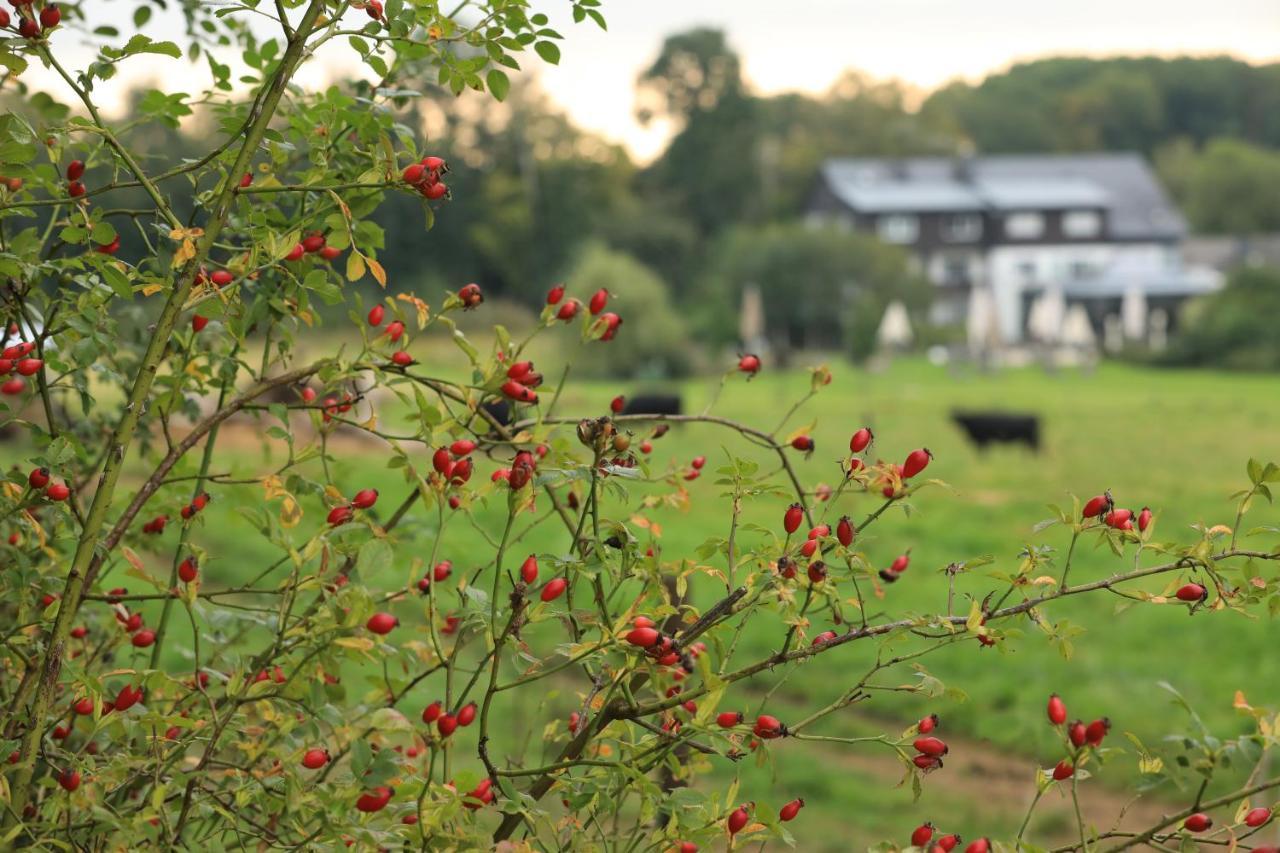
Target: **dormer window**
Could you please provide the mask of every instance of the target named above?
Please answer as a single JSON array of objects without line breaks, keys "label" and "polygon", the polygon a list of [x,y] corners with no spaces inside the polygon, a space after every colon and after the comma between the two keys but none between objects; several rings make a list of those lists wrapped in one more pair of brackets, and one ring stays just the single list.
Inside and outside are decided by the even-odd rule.
[{"label": "dormer window", "polygon": [[1064,213],[1062,219],[1062,229],[1064,236],[1075,238],[1088,238],[1097,236],[1101,233],[1102,225],[1101,215],[1097,211],[1077,210]]},{"label": "dormer window", "polygon": [[900,244],[914,243],[917,239],[919,228],[918,218],[914,215],[902,214],[893,214],[879,217],[877,224],[877,232],[880,238],[886,242]]},{"label": "dormer window", "polygon": [[1009,239],[1026,240],[1036,239],[1042,236],[1045,224],[1043,215],[1035,212],[1018,212],[1006,216],[1004,222],[1004,228],[1006,235]]}]

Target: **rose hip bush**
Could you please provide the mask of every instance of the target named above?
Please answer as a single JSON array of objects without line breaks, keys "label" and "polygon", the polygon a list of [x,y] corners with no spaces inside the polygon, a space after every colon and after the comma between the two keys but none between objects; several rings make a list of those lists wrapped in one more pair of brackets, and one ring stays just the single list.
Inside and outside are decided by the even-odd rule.
[{"label": "rose hip bush", "polygon": [[[485,310],[482,288],[468,283],[432,303],[407,293],[366,305],[343,282],[384,279],[369,213],[390,191],[420,195],[427,220],[449,201],[448,166],[396,118],[415,80],[506,95],[507,75],[529,52],[554,62],[560,35],[520,0],[468,3],[447,14],[432,3],[282,0],[220,6],[184,2],[191,57],[208,57],[213,83],[204,94],[151,93],[132,124],[175,123],[198,103],[215,112],[221,128],[200,160],[158,166],[135,155],[94,105],[95,86],[139,54],[180,55],[183,49],[145,34],[150,6],[140,5],[129,37],[113,26],[91,30],[99,52],[82,70],[59,61],[68,30],[87,31],[80,3],[13,2],[5,17],[4,67],[16,82],[33,62],[59,76],[75,109],[33,96],[34,119],[0,116],[0,278],[4,425],[20,435],[0,495],[0,741],[4,845],[44,848],[224,847],[681,850],[792,840],[787,827],[805,821],[804,800],[782,790],[747,791],[715,780],[802,739],[893,751],[918,796],[949,759],[945,721],[930,713],[900,732],[853,739],[823,732],[832,715],[887,690],[881,677],[958,643],[992,655],[1038,631],[1059,642],[1067,628],[1049,620],[1056,600],[1110,593],[1204,621],[1276,607],[1275,527],[1244,528],[1244,516],[1280,477],[1278,466],[1250,461],[1234,517],[1170,543],[1155,538],[1157,514],[1098,495],[1057,513],[1058,547],[1029,547],[1011,573],[955,562],[931,577],[908,554],[864,550],[865,532],[884,512],[908,510],[945,461],[852,424],[848,450],[817,447],[807,432],[778,433],[833,377],[822,367],[773,431],[717,417],[628,415],[621,395],[604,412],[561,412],[566,373],[548,381],[526,355],[536,335],[597,348],[644,329],[624,326],[626,294],[549,292],[539,325],[521,341],[499,327],[482,347],[456,329],[459,312]],[[1169,757],[1111,732],[1117,708],[1074,713],[1066,687],[1045,708],[1062,746],[1028,787],[1029,812],[1017,837],[990,839],[941,815],[903,815],[903,835],[884,846],[975,853],[1021,845],[1041,797],[1059,790],[1077,802],[1074,848],[1207,843],[1238,846],[1268,825],[1279,780],[1264,773],[1278,718],[1237,698],[1255,728],[1230,740],[1190,726]],[[1176,781],[1185,806],[1142,832],[1123,831],[1079,809],[1076,788],[1124,760],[1144,786]],[[714,478],[723,531],[689,555],[661,551],[648,513],[689,503],[688,481]],[[865,649],[820,706],[800,712],[775,701],[795,663]],[[213,467],[222,426],[232,416],[265,432],[278,450],[254,477],[233,479]],[[290,81],[325,45],[348,48],[371,68],[378,84],[313,93]],[[203,568],[234,540],[256,539],[279,555],[232,586],[205,581]],[[321,322],[317,304],[345,305],[346,348],[312,360],[295,344]],[[919,614],[866,604],[903,577],[937,586],[937,608]],[[686,421],[726,431],[725,459],[689,458],[667,432]],[[1084,545],[1111,548],[1116,571],[1102,578],[1071,577],[1072,556]],[[842,467],[837,487],[805,482],[795,461],[824,452]],[[338,466],[341,430],[375,435],[381,454]],[[422,364],[414,348],[431,332],[457,343],[457,365]],[[210,525],[208,508],[249,486],[264,496]],[[372,397],[410,413],[408,430],[380,429]],[[239,90],[212,50],[232,46],[248,67]],[[773,652],[752,658],[739,640],[779,625]],[[747,382],[768,365],[744,353],[723,382]],[[382,495],[361,474],[389,467],[399,489]],[[776,523],[763,527],[742,517],[745,506],[776,507]],[[575,0],[572,17],[604,24],[594,0]],[[147,247],[141,258],[118,257],[126,228]],[[119,192],[142,190],[148,207],[119,207]],[[442,539],[461,528],[469,546],[446,553]]]}]

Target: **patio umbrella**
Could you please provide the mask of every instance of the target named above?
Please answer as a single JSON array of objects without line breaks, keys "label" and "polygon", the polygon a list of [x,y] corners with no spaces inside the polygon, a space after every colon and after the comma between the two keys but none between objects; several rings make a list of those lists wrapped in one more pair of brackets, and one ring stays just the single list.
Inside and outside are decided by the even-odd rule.
[{"label": "patio umbrella", "polygon": [[877,332],[877,341],[880,347],[885,349],[900,348],[910,345],[913,339],[913,335],[908,315],[904,305],[899,301],[893,301],[886,309]]}]

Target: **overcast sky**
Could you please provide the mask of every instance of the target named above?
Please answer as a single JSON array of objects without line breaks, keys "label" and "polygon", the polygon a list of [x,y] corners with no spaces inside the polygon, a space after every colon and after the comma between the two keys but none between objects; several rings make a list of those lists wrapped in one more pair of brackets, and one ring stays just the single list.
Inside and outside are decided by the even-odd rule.
[{"label": "overcast sky", "polygon": [[[584,126],[627,144],[641,159],[650,157],[663,145],[662,131],[642,129],[634,119],[633,85],[638,74],[655,56],[666,33],[701,25],[723,28],[743,60],[747,77],[755,90],[766,93],[788,90],[824,91],[845,68],[856,68],[882,78],[894,77],[926,89],[956,77],[975,79],[1022,59],[1059,54],[1230,54],[1253,61],[1280,60],[1280,0],[1051,0],[602,0],[610,31],[602,32],[592,23],[569,24],[567,0],[533,0],[532,6],[548,13],[566,38],[560,67],[548,67],[531,55],[523,65],[538,74],[544,88]],[[181,62],[172,60],[173,70],[161,69],[150,58],[129,62],[119,85],[160,73],[182,75]],[[314,69],[304,78],[317,84],[323,76],[349,74],[351,69],[329,65],[328,70]]]},{"label": "overcast sky", "polygon": [[741,55],[749,81],[758,91],[824,90],[844,68],[855,67],[878,77],[895,77],[928,89],[957,76],[975,79],[1018,60],[1053,54],[1231,54],[1254,61],[1280,59],[1280,0],[1071,0],[718,0],[605,0],[608,34],[581,25],[569,32],[561,67],[543,73],[544,86],[584,124],[624,140],[639,154],[650,154],[662,140],[648,138],[633,120],[630,90],[636,76],[656,54],[665,33],[701,24],[724,28]]}]

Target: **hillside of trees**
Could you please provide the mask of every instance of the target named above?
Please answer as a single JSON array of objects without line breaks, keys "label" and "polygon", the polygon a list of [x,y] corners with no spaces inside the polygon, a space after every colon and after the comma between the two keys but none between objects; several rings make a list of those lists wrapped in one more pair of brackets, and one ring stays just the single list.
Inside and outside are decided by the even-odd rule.
[{"label": "hillside of trees", "polygon": [[[682,316],[672,328],[688,328],[708,341],[734,342],[739,286],[750,280],[767,292],[791,284],[800,273],[789,266],[807,257],[809,270],[836,268],[848,257],[860,258],[876,273],[842,285],[841,306],[804,305],[802,300],[770,299],[770,320],[791,331],[821,319],[848,337],[893,294],[907,296],[910,310],[921,310],[929,289],[914,286],[896,250],[862,238],[825,239],[788,226],[801,214],[820,162],[831,156],[1137,150],[1149,157],[1198,232],[1223,233],[1280,231],[1280,64],[1255,66],[1229,58],[1054,58],[1019,64],[973,85],[956,82],[933,93],[915,107],[906,87],[848,72],[822,94],[759,95],[746,86],[735,50],[719,30],[698,29],[672,35],[636,83],[637,113],[643,121],[664,117],[677,129],[664,153],[648,165],[634,163],[624,149],[577,127],[534,86],[517,81],[501,106],[466,93],[459,99],[424,79],[417,87],[434,94],[400,115],[404,127],[425,128],[433,150],[454,165],[447,178],[455,201],[432,225],[419,197],[395,193],[373,218],[382,230],[379,256],[394,290],[435,289],[464,280],[479,281],[487,293],[534,305],[552,280],[598,276],[602,264],[665,288]],[[178,161],[195,149],[192,140],[219,130],[216,109],[159,132],[152,123],[146,139],[131,138],[157,161]],[[39,97],[3,102],[6,109],[66,110]],[[677,370],[689,360],[654,351],[639,360]],[[145,252],[141,234],[125,234],[122,258]],[[132,110],[146,114],[158,92],[134,94]],[[189,187],[170,185],[178,210]],[[358,85],[334,98],[367,93]]]}]

